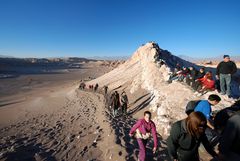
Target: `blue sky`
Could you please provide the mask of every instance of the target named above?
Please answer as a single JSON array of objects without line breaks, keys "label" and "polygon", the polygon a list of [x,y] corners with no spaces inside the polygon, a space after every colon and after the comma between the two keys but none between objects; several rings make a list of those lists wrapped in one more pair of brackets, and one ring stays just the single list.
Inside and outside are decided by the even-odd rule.
[{"label": "blue sky", "polygon": [[82,57],[101,56],[130,56],[140,45],[149,41],[156,41],[162,49],[166,49],[176,55],[185,55],[195,57],[212,57],[225,54],[236,55],[240,55],[240,1],[236,0],[107,0],[39,0],[0,0],[0,55],[5,55],[19,57],[51,57],[74,56]]}]

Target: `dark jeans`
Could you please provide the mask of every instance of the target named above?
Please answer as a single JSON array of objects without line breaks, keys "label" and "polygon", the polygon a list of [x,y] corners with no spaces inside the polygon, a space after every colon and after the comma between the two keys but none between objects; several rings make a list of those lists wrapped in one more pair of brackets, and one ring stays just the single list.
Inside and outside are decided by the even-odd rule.
[{"label": "dark jeans", "polygon": [[193,81],[192,87],[195,91],[199,91],[202,87],[202,84],[198,81],[194,82]]},{"label": "dark jeans", "polygon": [[194,79],[187,77],[186,78],[186,82],[189,86],[193,86],[193,85],[195,81]]},{"label": "dark jeans", "polygon": [[[230,84],[231,82],[231,74],[220,74],[220,83],[221,93],[223,94],[227,94],[229,97],[231,94]],[[225,87],[226,85],[226,89]]]},{"label": "dark jeans", "polygon": [[213,147],[216,146],[219,141],[220,137],[220,135],[214,130],[208,127],[207,127],[205,131],[206,137],[207,135],[208,140]]},{"label": "dark jeans", "polygon": [[123,103],[122,106],[122,114],[127,114],[127,103]]},{"label": "dark jeans", "polygon": [[233,152],[228,153],[230,154],[224,155],[224,157],[223,161],[240,161],[240,155]]}]

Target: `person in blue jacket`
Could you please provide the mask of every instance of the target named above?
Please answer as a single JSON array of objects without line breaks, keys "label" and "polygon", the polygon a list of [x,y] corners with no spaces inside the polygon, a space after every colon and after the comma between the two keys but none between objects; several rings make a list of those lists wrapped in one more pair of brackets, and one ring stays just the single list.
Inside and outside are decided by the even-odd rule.
[{"label": "person in blue jacket", "polygon": [[211,123],[211,116],[212,110],[211,106],[214,106],[218,104],[221,100],[221,99],[218,95],[212,94],[208,97],[208,100],[201,100],[197,105],[194,110],[194,111],[198,111],[203,113],[207,120],[207,126],[212,129],[214,129],[213,125]]}]

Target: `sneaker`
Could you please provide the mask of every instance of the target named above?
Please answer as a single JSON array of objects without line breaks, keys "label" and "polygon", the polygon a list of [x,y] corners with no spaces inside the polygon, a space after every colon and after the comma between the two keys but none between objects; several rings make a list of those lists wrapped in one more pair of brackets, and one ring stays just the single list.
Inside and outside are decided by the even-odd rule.
[{"label": "sneaker", "polygon": [[234,98],[235,103],[237,101],[239,100],[236,98]]},{"label": "sneaker", "polygon": [[228,96],[226,95],[222,95],[222,97],[224,100],[228,100]]},{"label": "sneaker", "polygon": [[236,101],[232,98],[234,97],[228,96],[228,100],[233,102]]},{"label": "sneaker", "polygon": [[196,95],[200,92],[197,91],[193,93],[195,94]]}]

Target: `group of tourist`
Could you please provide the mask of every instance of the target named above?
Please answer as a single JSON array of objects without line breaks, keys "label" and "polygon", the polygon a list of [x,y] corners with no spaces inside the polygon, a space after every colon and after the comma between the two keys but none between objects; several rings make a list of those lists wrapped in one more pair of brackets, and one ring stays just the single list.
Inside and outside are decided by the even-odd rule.
[{"label": "group of tourist", "polygon": [[[240,100],[237,101],[230,107],[225,108],[214,113],[212,111],[212,107],[218,104],[222,100],[217,94],[211,94],[207,100],[196,100],[188,102],[186,106],[186,111],[187,117],[172,124],[169,136],[167,140],[167,147],[171,160],[176,161],[199,161],[200,159],[198,150],[201,144],[203,145],[206,150],[215,160],[226,161],[240,161]],[[221,95],[227,95],[230,99],[231,95],[231,90],[230,85],[232,76],[237,70],[236,64],[232,61],[230,59],[229,55],[224,55],[224,60],[218,64],[216,72],[216,79],[211,71],[205,71],[205,67],[198,70],[192,66],[187,68],[186,66],[181,67],[179,63],[176,66],[168,81],[170,83],[175,80],[179,81],[183,81],[190,86],[197,92],[204,95],[206,92],[216,90],[216,80],[220,80],[220,91]],[[143,119],[138,120],[134,126],[130,130],[129,135],[136,137],[139,147],[138,161],[146,161],[146,146],[148,141],[152,135],[154,142],[153,153],[156,153],[158,145],[157,133],[155,124],[151,119],[151,112],[145,110]],[[129,102],[125,91],[123,90],[120,95],[118,91],[114,91],[110,96],[109,106],[112,112],[113,117],[119,116],[120,111],[124,117],[127,113],[127,109]],[[98,83],[94,86],[89,86],[93,91],[97,91],[98,87]],[[104,86],[103,88],[105,97],[108,93],[108,87]],[[82,82],[79,88],[84,89],[86,85]],[[218,152],[216,152],[214,148],[218,144]]]},{"label": "group of tourist", "polygon": [[[200,159],[199,153],[198,151],[201,144],[203,145],[206,150],[215,160],[224,161],[240,161],[240,100],[235,102],[232,106],[219,111],[213,117],[211,106],[217,105],[221,100],[219,96],[214,94],[209,96],[208,100],[200,100],[196,102],[192,108],[192,111],[188,112],[187,118],[178,121],[172,124],[170,134],[167,140],[167,147],[171,160],[176,161],[199,161]],[[151,119],[151,113],[145,110],[143,119],[138,120],[136,124],[131,128],[129,135],[134,136],[137,140],[139,146],[139,150],[138,161],[145,161],[146,157],[146,147],[147,143],[152,135],[154,142],[153,153],[155,153],[158,145],[156,127],[154,123]],[[218,144],[218,152],[215,153],[214,146]],[[217,137],[217,144],[213,144],[213,139]],[[217,136],[212,135],[214,132]]]},{"label": "group of tourist", "polygon": [[220,82],[220,89],[217,90],[223,95],[227,95],[229,99],[230,98],[232,97],[231,87],[230,87],[232,75],[236,73],[237,72],[237,68],[235,63],[234,62],[230,60],[230,56],[228,55],[224,55],[223,57],[223,61],[218,64],[216,71],[216,80],[213,75],[212,71],[205,71],[205,68],[203,67],[198,70],[192,66],[188,67],[188,68],[184,66],[182,67],[181,68],[180,64],[176,64],[176,66],[172,74],[171,74],[168,82],[170,83],[175,80],[179,81],[183,81],[187,83],[188,85],[192,87],[192,89],[198,93],[199,93],[199,95],[207,93],[209,91],[213,91],[218,88],[218,86],[217,82]]},{"label": "group of tourist", "polygon": [[118,91],[114,91],[111,95],[110,100],[110,108],[112,109],[112,113],[114,117],[118,116],[121,112],[123,116],[126,116],[127,114],[127,107],[129,103],[127,95],[125,91],[122,91],[121,95],[119,95]]}]

